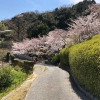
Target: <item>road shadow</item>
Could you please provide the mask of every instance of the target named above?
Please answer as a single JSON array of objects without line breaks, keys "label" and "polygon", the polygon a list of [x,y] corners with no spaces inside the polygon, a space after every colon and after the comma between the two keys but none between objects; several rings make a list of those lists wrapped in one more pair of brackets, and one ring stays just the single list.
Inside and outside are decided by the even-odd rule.
[{"label": "road shadow", "polygon": [[[69,80],[74,91],[82,100],[98,100],[99,99],[95,98],[88,92],[81,87],[74,78],[71,72],[69,72],[71,71],[67,69],[67,70],[63,68],[59,68],[69,73]],[[84,95],[86,98],[84,99]]]},{"label": "road shadow", "polygon": [[69,75],[69,80],[74,91],[82,100],[97,100],[97,98],[95,98],[89,93],[82,88],[76,81],[70,72],[69,73],[70,77]]}]

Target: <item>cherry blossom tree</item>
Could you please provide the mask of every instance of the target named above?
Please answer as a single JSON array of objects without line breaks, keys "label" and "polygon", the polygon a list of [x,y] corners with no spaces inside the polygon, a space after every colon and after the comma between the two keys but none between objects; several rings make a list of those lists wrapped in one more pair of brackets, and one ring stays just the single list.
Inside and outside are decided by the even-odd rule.
[{"label": "cherry blossom tree", "polygon": [[58,53],[59,50],[64,46],[65,46],[66,42],[67,32],[63,30],[59,29],[59,31],[57,28],[56,30],[49,32],[47,36],[44,36],[40,37],[39,35],[39,38],[34,38],[30,40],[28,39],[26,39],[21,42],[17,42],[13,43],[12,50],[13,53],[22,54],[31,54],[29,53],[39,55],[43,55],[45,54],[50,55],[54,53]]},{"label": "cherry blossom tree", "polygon": [[66,43],[66,39],[68,36],[67,31],[60,29],[56,29],[56,30],[49,32],[47,38],[46,44],[50,46],[48,52],[52,52],[50,53],[56,52],[54,53],[58,52],[60,52],[58,51],[64,47]]},{"label": "cherry blossom tree", "polygon": [[[69,30],[68,31],[69,36],[70,34],[70,38],[72,38],[73,42],[73,44],[76,43],[83,41],[87,38],[92,36],[92,35],[96,34],[100,32],[100,16],[98,16],[100,12],[100,4],[99,6],[97,5],[93,5],[89,7],[88,11],[90,11],[90,14],[86,16],[80,17],[79,17],[75,20],[73,20],[71,25],[70,26]],[[98,12],[95,12],[96,11]]]},{"label": "cherry blossom tree", "polygon": [[39,56],[42,55],[50,55],[56,53],[58,53],[60,49],[61,49],[66,46],[81,42],[95,34],[100,33],[100,15],[99,17],[100,9],[100,5],[94,5],[90,6],[88,10],[85,12],[89,11],[90,13],[89,15],[81,17],[79,17],[75,20],[72,21],[72,24],[68,25],[70,26],[68,30],[57,29],[53,31],[50,31],[47,36],[41,36],[43,37],[37,36],[40,38],[34,38],[30,40],[28,39],[26,39],[21,42],[17,42],[13,43],[12,50],[10,50],[14,53],[25,54],[31,54],[29,53],[34,54]]}]

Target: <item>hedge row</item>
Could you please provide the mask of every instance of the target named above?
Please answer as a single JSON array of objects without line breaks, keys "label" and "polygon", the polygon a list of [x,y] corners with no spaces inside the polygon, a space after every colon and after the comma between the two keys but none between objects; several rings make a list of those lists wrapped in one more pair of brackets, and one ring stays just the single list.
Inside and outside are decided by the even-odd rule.
[{"label": "hedge row", "polygon": [[52,56],[52,61],[51,61],[53,65],[58,65],[60,61],[60,58],[58,53],[57,56],[56,54],[53,58]]},{"label": "hedge row", "polygon": [[61,50],[59,55],[60,57],[60,66],[62,69],[69,70],[69,48],[65,48]]},{"label": "hedge row", "polygon": [[65,49],[61,50],[60,55],[60,59],[61,63],[63,63],[67,65],[68,63],[70,66],[70,70],[77,81],[82,87],[96,97],[100,98],[100,34],[94,36],[93,37],[91,40],[88,40],[84,42],[77,44],[73,46],[68,49]]}]

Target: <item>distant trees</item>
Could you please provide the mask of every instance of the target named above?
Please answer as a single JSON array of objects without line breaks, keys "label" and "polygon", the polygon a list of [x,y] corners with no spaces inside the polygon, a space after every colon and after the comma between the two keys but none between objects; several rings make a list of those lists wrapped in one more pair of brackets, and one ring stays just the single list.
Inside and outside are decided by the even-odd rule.
[{"label": "distant trees", "polygon": [[57,7],[54,11],[53,11],[55,19],[57,20],[57,28],[64,29],[67,27],[68,27],[68,23],[70,23],[70,18],[72,18],[72,16],[71,7],[67,8],[68,7],[62,7],[58,9]]},{"label": "distant trees", "polygon": [[59,8],[54,9],[56,10],[51,11],[47,11],[43,13],[39,13],[38,11],[33,12],[29,12],[23,13],[14,17],[10,20],[6,21],[4,21],[5,25],[7,25],[9,29],[15,30],[14,31],[17,37],[17,40],[22,40],[26,38],[26,37],[31,38],[36,37],[37,39],[38,35],[43,36],[43,35],[47,35],[48,32],[53,30],[57,28],[61,29],[65,29],[69,27],[69,25],[73,19],[75,19],[79,16],[85,15],[89,14],[89,12],[84,14],[84,11],[88,8],[88,4],[89,5],[96,2],[94,0],[90,1],[92,0],[84,0],[83,2],[79,2],[78,4],[71,6],[73,7],[68,7],[64,6]]},{"label": "distant trees", "polygon": [[25,32],[26,34],[27,24],[25,20],[24,21],[21,14],[20,16],[12,18],[12,20],[8,20],[6,23],[6,25],[7,25],[9,29],[13,30],[16,34],[17,38],[17,40],[21,40],[26,37],[26,36]]},{"label": "distant trees", "polygon": [[48,25],[44,23],[40,22],[36,24],[39,24],[35,26],[34,25],[32,26],[27,30],[28,34],[27,36],[28,38],[32,38],[33,37],[38,38],[38,35],[42,36],[47,34],[49,29]]},{"label": "distant trees", "polygon": [[75,5],[72,6],[72,10],[74,18],[75,17],[77,17],[81,15],[84,15],[84,11],[89,8],[87,7],[92,4],[93,4],[97,3],[93,0],[83,0],[83,2],[80,2]]},{"label": "distant trees", "polygon": [[36,37],[37,39],[38,35],[43,36],[43,35],[47,35],[47,33],[51,30],[55,29],[57,24],[56,19],[55,21],[54,16],[52,12],[46,12],[44,13],[38,14],[37,19],[34,23],[33,21],[33,25],[30,25],[32,26],[28,28],[27,33],[27,37],[29,38]]},{"label": "distant trees", "polygon": [[86,10],[86,14],[88,11],[90,14],[86,16],[81,16],[74,20],[73,19],[71,24],[68,25],[70,26],[67,31],[60,29],[55,29],[54,31],[50,31],[47,35],[41,35],[43,36],[38,35],[38,38],[34,38],[30,40],[28,39],[23,40],[25,41],[13,43],[12,52],[17,53],[29,54],[30,53],[38,55],[51,54],[49,55],[56,53],[58,53],[60,49],[64,48],[63,47],[78,43],[84,41],[86,39],[90,38],[95,34],[96,34],[100,33],[100,14],[99,16],[100,9],[100,5],[95,5],[95,4],[91,6],[90,6],[88,10]]}]

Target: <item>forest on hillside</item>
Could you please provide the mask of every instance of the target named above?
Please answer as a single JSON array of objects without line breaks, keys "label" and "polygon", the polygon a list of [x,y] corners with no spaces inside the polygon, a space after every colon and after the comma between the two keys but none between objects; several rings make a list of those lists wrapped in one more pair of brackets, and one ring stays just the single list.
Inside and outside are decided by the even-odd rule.
[{"label": "forest on hillside", "polygon": [[[40,61],[50,62],[49,64],[59,65],[59,67],[68,71],[72,73],[73,77],[74,77],[81,87],[87,91],[95,97],[100,99],[100,68],[100,4],[95,4],[97,3],[93,0],[83,0],[83,2],[80,2],[75,5],[68,7],[63,6],[63,7],[56,8],[52,11],[47,11],[42,13],[36,12],[30,12],[22,13],[13,17],[13,18],[7,20],[3,20],[0,24],[0,29],[3,33],[0,33],[0,48],[4,48],[0,54],[4,54],[4,49],[9,47],[9,51],[11,51],[7,53],[7,62],[10,58],[13,64],[17,62],[16,66],[17,65],[22,66],[27,66],[24,68],[32,68],[31,66],[33,62],[33,58],[39,58]],[[17,60],[15,55],[20,58],[24,57],[22,58],[28,57],[32,58],[32,62],[18,59]],[[2,31],[5,30],[10,30],[9,32],[7,31]],[[26,59],[29,60],[31,59]]]},{"label": "forest on hillside", "polygon": [[[91,12],[85,12],[85,10],[89,8],[87,7],[92,4],[93,4],[97,3],[93,0],[83,0],[83,2],[80,2],[76,4],[71,7],[61,6],[63,7],[56,8],[52,11],[48,11],[41,13],[37,12],[39,11],[34,12],[30,12],[22,13],[18,15],[17,15],[10,19],[4,20],[0,23],[2,23],[9,28],[6,29],[12,30],[11,34],[9,34],[8,39],[10,38],[10,40],[13,39],[11,40],[17,41],[21,41],[26,38],[30,38],[30,39],[34,37],[34,38],[38,38],[38,36],[41,36],[46,35],[51,31],[55,29],[62,29],[67,30],[69,26],[70,23],[79,16],[85,16],[89,14]],[[2,37],[7,37],[3,35],[2,35]]]}]

